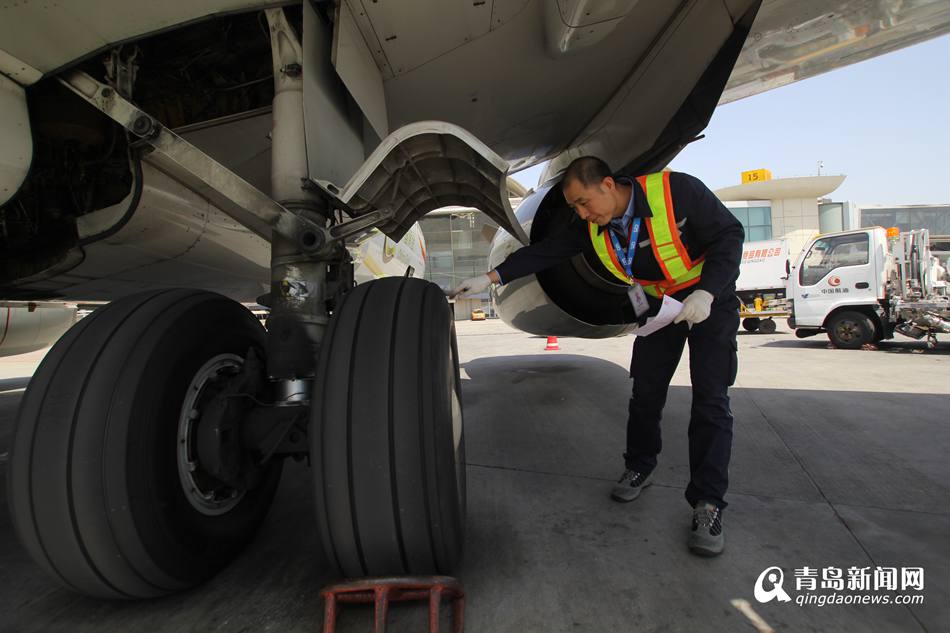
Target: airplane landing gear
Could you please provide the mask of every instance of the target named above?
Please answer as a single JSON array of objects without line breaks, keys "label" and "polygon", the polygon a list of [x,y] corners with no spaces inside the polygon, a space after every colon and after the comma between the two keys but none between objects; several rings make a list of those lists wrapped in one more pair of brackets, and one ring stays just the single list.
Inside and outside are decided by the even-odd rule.
[{"label": "airplane landing gear", "polygon": [[271,291],[257,300],[271,308],[266,332],[248,310],[224,296],[200,290],[152,290],[115,301],[74,326],[47,355],[23,398],[10,459],[13,515],[21,538],[32,557],[61,583],[85,595],[115,598],[155,597],[190,587],[213,575],[239,552],[264,518],[280,477],[282,457],[310,458],[317,495],[317,524],[334,565],[345,575],[449,573],[461,558],[465,511],[464,441],[454,324],[445,298],[436,285],[414,278],[383,279],[354,288],[354,269],[344,241],[378,227],[392,237],[430,210],[418,196],[437,191],[439,204],[477,200],[487,213],[528,243],[504,193],[508,163],[462,129],[440,122],[418,122],[393,131],[349,182],[362,183],[343,198],[309,177],[308,150],[333,151],[333,147],[307,148],[303,116],[303,49],[280,8],[265,11],[272,40],[275,86],[271,193],[267,196],[143,112],[111,88],[79,70],[68,71],[61,79],[71,90],[151,146],[148,157],[182,184],[202,191],[209,201],[271,244]]},{"label": "airplane landing gear", "polygon": [[261,450],[227,431],[239,425],[241,412],[230,403],[264,397],[235,387],[235,380],[246,387],[257,382],[242,373],[263,350],[265,333],[255,317],[241,305],[215,293],[183,289],[144,292],[117,300],[74,325],[50,350],[25,391],[18,415],[9,464],[11,514],[22,542],[35,560],[63,585],[88,595],[107,598],[142,598],[159,596],[197,585],[231,561],[255,533],[270,505],[280,477],[281,460],[261,464]]},{"label": "airplane landing gear", "polygon": [[414,278],[387,278],[364,284],[351,291],[331,323],[319,361],[310,430],[318,525],[328,559],[347,577],[411,574],[442,574],[450,572],[461,559],[466,505],[464,443],[457,348],[452,313],[437,285]]}]

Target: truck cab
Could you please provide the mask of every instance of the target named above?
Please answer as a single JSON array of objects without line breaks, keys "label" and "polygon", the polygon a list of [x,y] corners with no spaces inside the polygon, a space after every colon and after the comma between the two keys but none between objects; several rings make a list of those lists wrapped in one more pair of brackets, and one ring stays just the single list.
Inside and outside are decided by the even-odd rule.
[{"label": "truck cab", "polygon": [[818,236],[804,249],[790,272],[788,286],[793,315],[791,323],[804,336],[826,331],[837,346],[857,348],[890,335],[885,327],[884,306],[887,296],[887,271],[890,266],[886,231],[878,226],[866,229]]},{"label": "truck cab", "polygon": [[936,333],[950,333],[950,309],[944,283],[935,280],[929,233],[925,230],[900,233],[895,229],[871,228],[816,236],[803,250],[791,271],[787,282],[792,315],[788,323],[801,338],[825,331],[836,347],[855,349],[893,336],[894,331],[918,339],[927,337],[928,346],[936,346]]}]

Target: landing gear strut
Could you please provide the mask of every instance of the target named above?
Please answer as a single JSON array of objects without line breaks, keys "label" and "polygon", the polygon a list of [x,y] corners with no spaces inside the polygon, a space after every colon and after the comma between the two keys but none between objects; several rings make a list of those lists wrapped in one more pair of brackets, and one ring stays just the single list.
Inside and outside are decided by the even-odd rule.
[{"label": "landing gear strut", "polygon": [[[334,209],[350,209],[332,194],[309,184],[303,123],[302,46],[280,10],[268,10],[275,78],[272,197],[263,194],[163,126],[106,85],[77,70],[65,75],[62,83],[152,147],[147,159],[272,244],[270,293],[259,299],[271,308],[267,332],[244,306],[210,291],[178,289],[152,290],[117,300],[74,325],[44,359],[23,397],[10,458],[11,505],[18,533],[34,559],[65,586],[88,595],[112,598],[150,598],[189,588],[205,580],[236,556],[262,523],[277,487],[283,458],[310,459],[317,501],[316,522],[330,560],[346,576],[447,573],[460,561],[464,532],[465,504],[464,442],[456,344],[451,313],[438,286],[418,279],[389,278],[354,287],[352,263],[341,240],[393,220],[393,212],[369,197],[349,222],[331,223]],[[500,193],[508,164],[442,123],[427,133],[457,139],[437,145],[478,162],[469,176],[476,181],[498,172]],[[486,207],[517,233],[520,229],[504,197],[499,205]],[[431,144],[420,132],[420,155],[432,160]]]}]

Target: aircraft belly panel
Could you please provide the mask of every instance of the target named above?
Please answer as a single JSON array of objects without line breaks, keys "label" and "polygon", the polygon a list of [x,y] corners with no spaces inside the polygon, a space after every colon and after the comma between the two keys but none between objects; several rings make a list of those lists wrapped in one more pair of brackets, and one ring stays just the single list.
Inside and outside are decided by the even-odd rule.
[{"label": "aircraft belly panel", "polygon": [[[106,301],[144,289],[162,287],[188,287],[212,290],[243,302],[252,302],[269,288],[270,246],[268,242],[252,233],[202,198],[156,169],[143,164],[144,186],[141,201],[128,223],[112,236],[73,250],[71,257],[77,265],[52,277],[20,281],[7,291],[11,297],[59,298],[84,301]],[[97,232],[101,224],[96,217],[84,217],[79,226],[80,234]],[[113,218],[121,216],[121,210],[109,208],[94,213]]]},{"label": "aircraft belly panel", "polygon": [[28,353],[48,346],[54,342],[76,321],[77,309],[76,305],[41,305],[33,309],[23,306],[0,305],[0,357],[11,356]]},{"label": "aircraft belly panel", "polygon": [[33,156],[33,143],[25,93],[23,89],[5,76],[0,75],[0,140],[0,206],[7,203],[17,192],[27,175]]},{"label": "aircraft belly panel", "polygon": [[[390,124],[395,127],[421,119],[445,120],[470,131],[512,164],[513,170],[538,162],[563,148],[591,119],[622,83],[636,61],[649,47],[655,35],[678,3],[642,3],[607,36],[596,45],[553,57],[549,52],[545,32],[545,2],[534,1],[529,3],[501,26],[413,67],[405,67],[385,82]],[[389,47],[409,46],[421,34],[404,32]]]},{"label": "aircraft belly panel", "polygon": [[[146,34],[215,15],[285,4],[279,0],[170,0],[162,2],[130,2],[126,0],[97,0],[93,2],[18,2],[0,4],[0,48],[8,54],[42,74],[50,73],[98,50],[118,42],[140,37]],[[40,77],[32,72],[21,76],[23,80],[33,83]]]}]

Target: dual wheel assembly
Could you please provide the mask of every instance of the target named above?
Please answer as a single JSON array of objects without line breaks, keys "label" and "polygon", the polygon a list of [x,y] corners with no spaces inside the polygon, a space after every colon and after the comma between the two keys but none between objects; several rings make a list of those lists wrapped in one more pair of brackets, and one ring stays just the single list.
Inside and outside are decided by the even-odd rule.
[{"label": "dual wheel assembly", "polygon": [[742,327],[748,332],[753,333],[758,332],[768,334],[773,334],[776,330],[776,322],[771,318],[747,317],[742,320]]},{"label": "dual wheel assembly", "polygon": [[[457,351],[452,314],[438,286],[419,279],[388,278],[361,285],[348,293],[331,320],[320,353],[309,406],[281,407],[263,366],[267,332],[247,308],[219,294],[187,289],[148,291],[116,300],[75,324],[49,351],[26,389],[19,410],[8,465],[8,497],[17,534],[31,557],[61,584],[82,594],[105,598],[149,598],[184,590],[208,579],[235,558],[262,524],[280,481],[283,457],[309,457],[316,502],[316,524],[329,560],[345,576],[450,573],[460,560],[464,538],[465,498],[464,441]],[[294,428],[308,436],[298,442]]]}]

